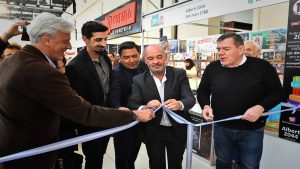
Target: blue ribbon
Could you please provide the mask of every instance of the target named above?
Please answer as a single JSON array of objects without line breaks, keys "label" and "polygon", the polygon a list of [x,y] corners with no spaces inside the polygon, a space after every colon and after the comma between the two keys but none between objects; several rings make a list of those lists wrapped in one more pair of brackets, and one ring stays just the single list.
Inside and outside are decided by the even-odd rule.
[{"label": "blue ribbon", "polygon": [[113,128],[93,133],[73,138],[58,142],[39,147],[32,149],[24,151],[10,155],[6,156],[0,158],[0,164],[5,162],[14,160],[27,157],[45,153],[56,150],[75,145],[92,140],[110,135],[118,132],[132,127],[139,123],[138,121],[137,121],[132,122],[132,123],[118,127]]},{"label": "blue ribbon", "polygon": [[[184,124],[196,126],[201,126],[213,124],[222,122],[226,121],[230,121],[234,120],[241,119],[242,115],[231,117],[219,120],[207,122],[200,123],[198,124],[194,124],[188,121],[182,117],[175,113],[165,107],[162,108],[177,122],[181,124]],[[288,109],[278,111],[268,112],[263,113],[261,116],[266,116],[279,113],[288,111],[292,111],[292,114],[294,114],[299,107],[300,109],[300,106],[296,106],[288,103],[281,103],[278,105],[282,106],[289,107]]]},{"label": "blue ribbon", "polygon": [[[58,142],[39,147],[21,152],[6,156],[0,158],[0,164],[9,161],[36,155],[56,150],[75,145],[92,140],[110,135],[118,132],[132,127],[139,123],[138,121],[135,121],[131,123],[123,126],[122,126],[109,129],[77,137]],[[162,108],[177,122],[181,124],[186,124],[196,126],[202,126],[220,122],[229,121],[239,119],[243,116],[237,116],[224,119],[215,121],[207,122],[196,124],[194,124],[188,121],[182,117],[163,106],[162,105],[154,110],[155,112],[159,109]],[[291,104],[285,103],[280,103],[281,106],[289,107],[289,109],[278,111],[270,112],[266,112],[261,115],[264,116],[270,115],[287,111],[294,111],[291,113],[294,113],[300,106],[295,106]]]}]

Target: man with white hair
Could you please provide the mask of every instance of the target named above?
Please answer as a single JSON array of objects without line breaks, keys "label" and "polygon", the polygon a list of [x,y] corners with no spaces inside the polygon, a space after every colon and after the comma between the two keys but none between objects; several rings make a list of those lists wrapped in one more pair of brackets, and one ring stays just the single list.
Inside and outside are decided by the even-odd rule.
[{"label": "man with white hair", "polygon": [[250,41],[246,41],[244,44],[245,46],[245,50],[244,52],[245,56],[256,57],[260,57],[261,53],[261,49],[260,45],[253,41],[249,40]]},{"label": "man with white hair", "polygon": [[[51,60],[57,60],[62,59],[64,53],[67,49],[71,49],[70,38],[70,33],[73,29],[73,25],[65,20],[52,14],[46,13],[42,13],[35,18],[28,27],[28,32],[31,41],[31,45],[26,45],[23,49],[13,56],[1,62],[0,67],[0,157],[5,156],[26,150],[49,144],[53,142],[57,141],[61,116],[82,124],[101,127],[113,127],[129,123],[136,119],[143,121],[151,120],[154,116],[154,112],[150,110],[134,111],[124,111],[92,105],[77,95],[77,93],[71,88],[66,76],[57,70],[55,66]],[[2,169],[53,169],[56,161],[56,151],[12,161],[9,161],[2,164]]]}]

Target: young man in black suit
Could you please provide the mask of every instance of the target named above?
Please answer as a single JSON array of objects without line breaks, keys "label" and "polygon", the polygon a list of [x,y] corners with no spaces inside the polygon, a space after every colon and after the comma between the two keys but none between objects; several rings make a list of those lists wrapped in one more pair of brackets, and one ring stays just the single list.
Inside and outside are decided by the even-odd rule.
[{"label": "young man in black suit", "polygon": [[[167,57],[163,49],[157,45],[149,45],[144,51],[143,56],[149,69],[143,73],[136,76],[133,79],[132,93],[129,100],[128,107],[135,109],[142,109],[146,108],[155,109],[161,105],[162,105],[179,115],[190,120],[188,110],[193,107],[195,103],[195,99],[191,90],[185,70],[166,66]],[[144,124],[143,128],[144,140],[149,158],[150,169],[166,169],[165,154],[165,150],[167,150],[168,162],[168,168],[175,169],[182,169],[182,163],[183,155],[186,145],[186,125],[178,124],[165,112],[160,108],[156,113],[156,117]]]},{"label": "young man in black suit", "polygon": [[[131,93],[132,87],[132,80],[134,76],[143,72],[147,69],[147,66],[140,61],[140,56],[138,47],[135,43],[131,41],[121,43],[119,47],[119,51],[120,61],[116,68],[112,71],[112,75],[109,96],[109,106],[116,108],[123,109],[127,106],[129,97]],[[141,139],[139,136],[140,123],[138,125],[124,131],[114,134],[115,160],[116,169],[135,169],[134,163],[137,157],[140,147],[141,143]]]},{"label": "young man in black suit", "polygon": [[[82,97],[86,100],[93,104],[101,106],[107,106],[107,98],[109,90],[109,82],[110,80],[112,67],[111,62],[105,50],[107,38],[107,32],[108,28],[100,23],[93,21],[88,21],[83,25],[81,30],[82,34],[82,38],[86,45],[79,53],[66,67],[66,74],[70,82],[71,87]],[[83,153],[85,154],[85,161],[86,159],[85,169],[102,169],[103,157],[106,151],[107,145],[109,140],[109,136],[102,138],[87,142],[82,144]],[[104,128],[81,126],[79,126],[78,129],[80,135],[86,134],[106,129]]]}]

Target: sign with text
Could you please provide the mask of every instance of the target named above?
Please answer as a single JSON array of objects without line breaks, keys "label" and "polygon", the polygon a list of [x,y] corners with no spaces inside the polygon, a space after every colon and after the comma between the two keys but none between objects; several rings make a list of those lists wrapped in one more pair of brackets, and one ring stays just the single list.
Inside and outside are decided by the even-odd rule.
[{"label": "sign with text", "polygon": [[223,15],[242,11],[271,5],[279,3],[287,2],[289,0],[227,0],[223,1],[217,0],[195,0],[193,1],[189,1],[185,3],[182,3],[158,12],[143,16],[143,29],[146,31],[177,25],[201,20],[209,18]]},{"label": "sign with text", "polygon": [[[284,96],[286,100],[290,103],[294,105],[300,105],[300,0],[290,0],[289,7],[289,13],[287,34],[286,53],[285,61],[284,78],[283,86],[284,88]],[[294,113],[282,113],[281,115],[279,132],[279,136],[293,141],[300,142],[300,111],[299,109]]]},{"label": "sign with text", "polygon": [[142,0],[135,0],[126,3],[119,7],[111,11],[96,19],[97,20],[101,22],[109,28],[108,32],[109,36],[109,39],[126,36],[129,35],[136,33],[140,33],[141,31],[141,14]]}]

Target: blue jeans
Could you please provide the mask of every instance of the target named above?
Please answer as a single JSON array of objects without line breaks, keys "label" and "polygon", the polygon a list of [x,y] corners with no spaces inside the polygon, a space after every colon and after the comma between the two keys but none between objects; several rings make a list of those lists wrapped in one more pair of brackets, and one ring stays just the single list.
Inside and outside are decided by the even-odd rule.
[{"label": "blue jeans", "polygon": [[260,128],[256,130],[243,130],[229,129],[215,124],[214,131],[214,138],[215,152],[217,157],[216,164],[216,169],[232,169],[232,161],[235,157],[234,154],[238,153],[239,165],[244,169],[259,169],[259,166],[262,154],[263,145],[264,129]]}]

